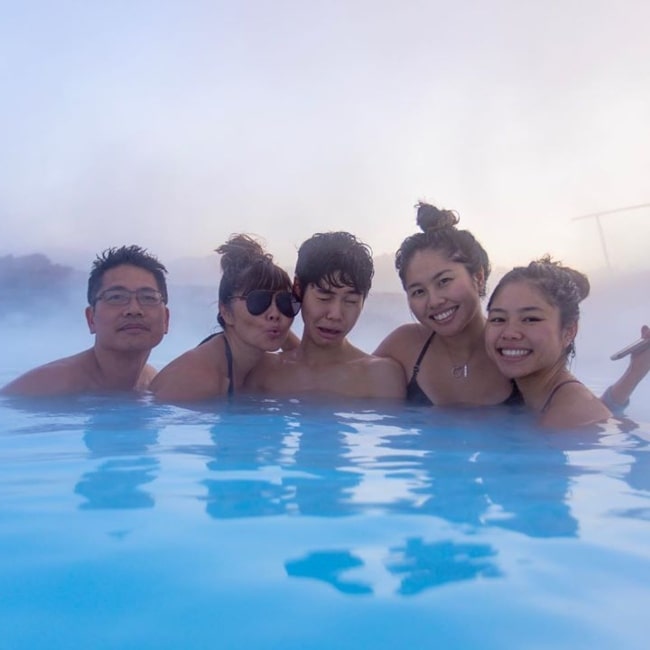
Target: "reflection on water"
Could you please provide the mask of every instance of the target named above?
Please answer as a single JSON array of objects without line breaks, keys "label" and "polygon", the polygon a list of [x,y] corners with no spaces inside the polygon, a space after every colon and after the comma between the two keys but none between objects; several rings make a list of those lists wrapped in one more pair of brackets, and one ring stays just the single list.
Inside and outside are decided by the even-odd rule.
[{"label": "reflection on water", "polygon": [[[451,582],[503,576],[495,546],[479,537],[482,531],[497,527],[535,537],[576,537],[579,528],[567,500],[570,481],[576,470],[569,466],[566,452],[538,432],[521,433],[521,420],[506,421],[490,409],[481,419],[441,411],[435,419],[421,411],[411,413],[406,427],[403,412],[309,410],[297,402],[281,406],[268,406],[262,421],[246,413],[234,413],[230,427],[220,421],[209,430],[212,446],[184,451],[206,457],[207,477],[200,482],[207,492],[201,499],[209,516],[218,519],[251,518],[274,516],[336,518],[373,515],[426,516],[452,525],[440,538],[402,536],[402,543],[387,545],[379,552],[382,570],[399,578],[395,592],[407,596]],[[364,574],[366,561],[357,548],[321,543],[298,557],[287,558],[284,566],[288,577],[319,579],[344,594],[365,595],[373,593],[372,579]],[[460,530],[465,540],[452,539]],[[495,435],[494,423],[502,427]]]},{"label": "reflection on water", "polygon": [[83,509],[117,509],[150,508],[154,507],[155,501],[153,495],[141,487],[154,481],[159,471],[159,460],[148,453],[157,444],[158,432],[149,410],[143,409],[138,411],[126,423],[119,411],[109,410],[94,412],[88,419],[83,441],[89,452],[89,459],[93,462],[100,458],[101,461],[94,469],[83,474],[75,486],[75,493],[83,497],[84,501],[78,506]]},{"label": "reflection on water", "polygon": [[[40,432],[49,427],[48,444],[57,444],[52,436],[64,436],[77,471],[67,489],[77,497],[77,511],[154,511],[183,495],[178,512],[191,512],[195,503],[201,519],[232,526],[242,522],[255,523],[272,542],[267,549],[290,581],[325,586],[343,595],[365,598],[387,594],[409,598],[454,583],[506,580],[513,567],[507,548],[514,536],[537,540],[578,540],[581,534],[580,501],[575,495],[592,475],[622,482],[634,498],[619,499],[608,515],[648,521],[650,482],[650,447],[644,435],[627,426],[613,433],[551,434],[532,429],[523,413],[505,414],[503,408],[474,412],[350,406],[346,409],[295,401],[230,404],[215,412],[209,409],[191,411],[136,402],[90,400],[36,410],[33,405],[10,403],[11,432],[14,459],[29,464],[35,441],[43,445]],[[136,519],[125,525],[105,527],[109,530],[138,530]],[[67,471],[54,478],[69,481]],[[251,559],[241,555],[242,568]]]}]

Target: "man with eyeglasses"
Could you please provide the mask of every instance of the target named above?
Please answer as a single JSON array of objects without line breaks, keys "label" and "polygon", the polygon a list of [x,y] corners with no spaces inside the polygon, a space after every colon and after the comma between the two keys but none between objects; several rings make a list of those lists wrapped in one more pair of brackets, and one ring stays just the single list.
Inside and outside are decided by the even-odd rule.
[{"label": "man with eyeglasses", "polygon": [[87,293],[88,303],[85,313],[90,333],[95,335],[94,346],[75,355],[57,360],[31,370],[6,385],[1,392],[9,395],[48,396],[93,393],[142,391],[147,389],[156,372],[147,362],[151,350],[158,345],[168,330],[169,316],[167,301],[166,269],[155,257],[139,246],[133,245],[107,249],[95,259],[89,276]]},{"label": "man with eyeglasses", "polygon": [[309,394],[333,395],[357,398],[404,398],[406,385],[404,374],[400,366],[391,359],[378,357],[364,352],[351,344],[347,337],[357,322],[370,289],[374,268],[371,252],[368,246],[348,232],[317,233],[300,245],[295,273],[294,292],[301,300],[301,313],[304,326],[299,346],[276,355],[268,355],[248,376],[246,387],[252,392],[288,395]]}]

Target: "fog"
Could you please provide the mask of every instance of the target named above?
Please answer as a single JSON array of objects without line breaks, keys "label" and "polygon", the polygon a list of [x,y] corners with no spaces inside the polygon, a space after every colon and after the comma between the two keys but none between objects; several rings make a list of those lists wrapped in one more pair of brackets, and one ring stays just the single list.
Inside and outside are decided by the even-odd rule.
[{"label": "fog", "polygon": [[[458,0],[337,0],[305,2],[294,0],[81,2],[38,0],[4,4],[0,32],[3,140],[0,155],[0,254],[45,252],[55,261],[85,268],[90,257],[108,246],[137,243],[166,261],[205,256],[235,231],[262,235],[281,264],[291,266],[298,245],[316,231],[345,229],[355,233],[379,255],[392,253],[403,238],[415,230],[413,204],[420,198],[460,212],[462,225],[478,235],[496,263],[511,267],[548,252],[585,271],[597,269],[604,261],[596,221],[572,221],[577,216],[650,202],[647,181],[650,169],[650,38],[650,3],[633,0],[552,0],[545,2]],[[608,215],[601,221],[613,269],[647,269],[650,209]]]},{"label": "fog", "polygon": [[[650,313],[647,288],[650,284],[650,272],[619,274],[602,271],[589,275],[592,286],[591,294],[582,304],[580,328],[576,343],[577,353],[572,366],[574,373],[595,391],[599,393],[622,373],[628,362],[628,358],[614,362],[608,356],[639,337],[641,324],[650,322]],[[71,281],[64,292],[30,301],[29,295],[9,310],[6,305],[0,313],[0,336],[3,343],[3,356],[0,365],[0,385],[5,383],[23,371],[62,356],[75,353],[92,345],[93,337],[88,333],[83,313],[85,306],[85,279],[80,275]],[[217,279],[212,286],[170,283],[169,289],[171,318],[170,331],[160,345],[152,351],[150,362],[159,369],[182,352],[199,343],[205,336],[220,329],[216,322]],[[360,319],[350,338],[353,343],[369,352],[394,328],[403,323],[412,321],[403,293],[372,290]],[[638,420],[650,422],[650,377],[646,377],[634,395],[628,414]],[[489,282],[488,291],[495,286],[499,276],[499,270]],[[301,321],[298,315],[294,324],[294,332],[301,333]]]}]

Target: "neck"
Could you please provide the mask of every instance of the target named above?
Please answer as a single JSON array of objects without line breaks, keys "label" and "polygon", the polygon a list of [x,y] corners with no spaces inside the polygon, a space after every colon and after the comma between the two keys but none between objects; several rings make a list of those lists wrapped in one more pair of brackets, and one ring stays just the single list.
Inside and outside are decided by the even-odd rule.
[{"label": "neck", "polygon": [[296,352],[296,358],[301,360],[308,365],[315,366],[323,366],[332,365],[348,361],[358,356],[361,352],[355,347],[345,338],[339,344],[330,346],[319,346],[314,344],[310,339],[303,337]]},{"label": "neck", "polygon": [[552,390],[561,382],[569,379],[573,379],[573,375],[569,371],[563,363],[541,371],[520,378],[516,378],[515,381],[522,395],[527,406],[537,412],[541,411],[549,396]]},{"label": "neck", "polygon": [[99,390],[133,391],[137,389],[140,377],[149,357],[149,351],[143,352],[118,352],[106,350],[95,346],[90,351],[94,364],[94,373]]},{"label": "neck", "polygon": [[233,380],[235,388],[241,388],[247,376],[251,371],[261,360],[265,354],[265,351],[247,344],[230,331],[224,331],[223,336],[230,346],[233,359]]}]

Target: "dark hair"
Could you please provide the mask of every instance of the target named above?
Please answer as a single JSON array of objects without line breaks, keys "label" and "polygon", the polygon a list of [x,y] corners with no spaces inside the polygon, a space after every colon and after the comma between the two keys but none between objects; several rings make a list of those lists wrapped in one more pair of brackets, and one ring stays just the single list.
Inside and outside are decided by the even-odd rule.
[{"label": "dark hair", "polygon": [[317,233],[305,241],[299,248],[295,272],[299,286],[303,291],[310,284],[322,286],[323,281],[334,287],[351,286],[366,299],[371,287],[374,268],[371,248],[349,232],[339,231],[337,232]]},{"label": "dark hair", "polygon": [[[263,289],[275,291],[286,290],[291,290],[291,279],[286,271],[274,263],[272,255],[268,254],[256,240],[246,234],[233,234],[227,242],[217,248],[216,252],[222,255],[221,262],[222,275],[219,286],[218,299],[220,304],[228,304],[235,295],[245,295],[255,289]],[[221,327],[225,327],[225,322],[219,313],[217,319]]]},{"label": "dark hair", "polygon": [[479,296],[485,296],[485,286],[491,270],[489,259],[485,250],[470,231],[457,229],[455,225],[459,223],[459,216],[451,210],[441,210],[427,203],[420,202],[416,204],[417,210],[417,223],[423,232],[414,234],[408,237],[403,241],[395,255],[395,266],[405,289],[405,281],[406,270],[415,253],[422,250],[442,251],[454,262],[462,263],[473,276],[483,271],[483,283],[479,290]]},{"label": "dark hair", "polygon": [[[527,266],[515,267],[503,276],[492,293],[487,306],[489,311],[494,300],[501,289],[508,284],[519,281],[526,281],[532,283],[543,295],[548,302],[559,309],[560,315],[560,324],[562,328],[579,321],[580,312],[579,307],[580,302],[588,296],[590,291],[590,284],[586,275],[551,259],[548,254],[539,259],[531,262]],[[572,341],[565,351],[567,355],[574,353],[574,345]]]},{"label": "dark hair", "polygon": [[168,302],[168,293],[165,275],[167,271],[166,267],[154,256],[148,253],[146,249],[136,245],[113,247],[105,250],[97,256],[92,265],[88,281],[87,296],[88,304],[94,306],[101,286],[104,274],[111,269],[123,265],[129,265],[149,271],[154,276],[158,290],[162,293],[164,303]]}]

